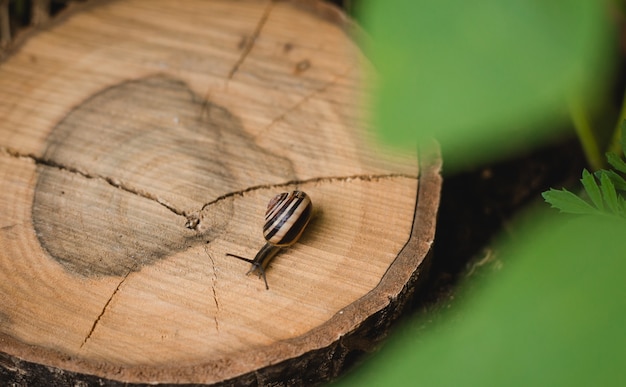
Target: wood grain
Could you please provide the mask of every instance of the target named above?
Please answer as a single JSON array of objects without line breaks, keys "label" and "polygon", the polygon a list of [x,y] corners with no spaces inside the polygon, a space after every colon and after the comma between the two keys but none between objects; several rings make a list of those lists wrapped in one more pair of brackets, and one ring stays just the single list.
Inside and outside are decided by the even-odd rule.
[{"label": "wood grain", "polygon": [[[381,328],[391,323],[413,291],[432,243],[440,185],[438,153],[427,149],[417,156],[390,154],[376,146],[368,127],[366,74],[372,69],[348,31],[350,25],[337,10],[320,2],[206,1],[123,1],[94,1],[67,13],[40,32],[32,32],[0,65],[0,184],[0,351],[14,364],[39,364],[66,372],[80,382],[94,377],[125,382],[164,383],[272,382],[312,372],[309,381],[336,377],[349,351],[337,348],[338,342],[364,334],[374,319]],[[264,242],[261,230],[266,202],[277,193],[294,189],[305,190],[313,200],[314,216],[300,242],[276,256],[267,273],[269,292],[257,277],[244,275],[249,265],[225,254],[253,256]],[[330,361],[338,368],[334,371],[319,367]]]}]

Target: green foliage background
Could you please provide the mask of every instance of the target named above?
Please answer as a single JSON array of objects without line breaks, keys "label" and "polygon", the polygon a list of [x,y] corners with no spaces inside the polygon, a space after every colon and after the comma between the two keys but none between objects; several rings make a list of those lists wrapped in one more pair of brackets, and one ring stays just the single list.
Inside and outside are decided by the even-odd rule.
[{"label": "green foliage background", "polygon": [[[425,138],[436,137],[445,151],[444,168],[448,172],[514,151],[520,142],[537,144],[555,134],[554,128],[571,127],[572,106],[592,106],[604,88],[612,67],[611,47],[616,46],[611,16],[620,10],[616,3],[583,0],[539,1],[486,0],[478,2],[408,0],[368,1],[361,7],[365,28],[373,36],[368,51],[379,74],[376,125],[383,140],[396,146],[413,145]],[[556,212],[530,217],[513,242],[499,247],[506,259],[505,269],[477,283],[466,284],[457,312],[421,331],[419,322],[407,323],[376,355],[338,384],[343,385],[397,386],[402,385],[478,385],[482,386],[535,385],[626,385],[626,280],[626,224],[623,219],[598,215],[562,216]]]}]

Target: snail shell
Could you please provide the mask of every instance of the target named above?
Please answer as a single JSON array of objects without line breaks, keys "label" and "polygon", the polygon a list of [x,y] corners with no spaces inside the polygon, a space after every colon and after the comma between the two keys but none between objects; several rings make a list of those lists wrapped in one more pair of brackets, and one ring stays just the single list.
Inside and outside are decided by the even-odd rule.
[{"label": "snail shell", "polygon": [[263,229],[263,233],[267,243],[259,250],[254,259],[250,259],[232,254],[226,254],[245,261],[251,263],[251,267],[247,274],[257,271],[259,273],[259,277],[263,277],[267,289],[269,289],[266,278],[265,271],[271,260],[278,252],[282,248],[292,245],[299,239],[311,218],[312,212],[312,203],[310,198],[305,192],[297,191],[281,193],[272,198],[268,204],[265,216],[265,223]]},{"label": "snail shell", "polygon": [[290,193],[282,193],[275,196],[269,203],[266,211],[265,220],[265,224],[263,230],[264,236],[267,242],[273,245],[280,246],[288,246],[296,242],[300,237],[306,226],[310,220],[312,211],[312,203],[309,196],[305,193],[301,191],[293,191]]}]

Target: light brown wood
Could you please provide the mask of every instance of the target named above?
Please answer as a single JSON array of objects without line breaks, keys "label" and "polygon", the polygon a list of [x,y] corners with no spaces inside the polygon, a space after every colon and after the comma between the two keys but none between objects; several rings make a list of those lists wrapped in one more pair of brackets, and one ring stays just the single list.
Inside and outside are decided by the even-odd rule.
[{"label": "light brown wood", "polygon": [[[315,363],[315,351],[332,348],[368,325],[366,318],[376,315],[376,321],[391,322],[415,285],[434,236],[434,224],[440,187],[438,154],[392,156],[376,146],[368,127],[366,73],[372,70],[347,29],[351,26],[336,9],[317,2],[128,0],[124,1],[96,1],[67,14],[47,28],[28,37],[0,65],[0,287],[0,350],[9,358],[113,380],[150,383],[212,383],[227,381],[271,383],[271,368],[292,361]],[[244,276],[250,265],[225,255],[230,253],[252,257],[263,244],[262,227],[266,202],[277,193],[294,189],[305,190],[313,200],[314,217],[300,241],[274,258],[267,274],[270,290],[255,276]],[[316,370],[320,379],[338,373]]]}]

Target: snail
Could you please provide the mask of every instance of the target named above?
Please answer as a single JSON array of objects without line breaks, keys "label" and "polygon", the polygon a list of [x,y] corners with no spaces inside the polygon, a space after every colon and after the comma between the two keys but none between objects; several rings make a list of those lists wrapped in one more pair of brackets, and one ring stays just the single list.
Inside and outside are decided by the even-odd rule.
[{"label": "snail", "polygon": [[254,259],[250,259],[236,255],[227,253],[226,255],[234,257],[248,262],[252,265],[247,275],[256,271],[259,273],[259,279],[262,275],[267,290],[269,290],[265,272],[266,268],[273,257],[283,248],[293,245],[300,237],[304,229],[311,219],[312,209],[312,203],[309,196],[305,192],[297,191],[280,193],[270,200],[268,204],[265,216],[265,223],[263,229],[264,236],[266,240],[266,244],[259,250]]}]

